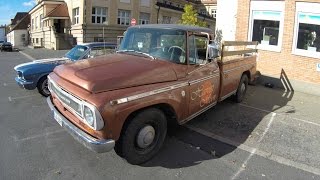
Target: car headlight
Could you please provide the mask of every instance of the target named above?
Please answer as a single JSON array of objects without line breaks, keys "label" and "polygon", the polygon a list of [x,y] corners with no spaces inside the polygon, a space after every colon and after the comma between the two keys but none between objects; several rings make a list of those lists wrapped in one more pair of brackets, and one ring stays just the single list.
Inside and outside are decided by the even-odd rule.
[{"label": "car headlight", "polygon": [[84,106],[84,118],[90,126],[93,126],[94,124],[94,115],[92,110],[86,106]]}]

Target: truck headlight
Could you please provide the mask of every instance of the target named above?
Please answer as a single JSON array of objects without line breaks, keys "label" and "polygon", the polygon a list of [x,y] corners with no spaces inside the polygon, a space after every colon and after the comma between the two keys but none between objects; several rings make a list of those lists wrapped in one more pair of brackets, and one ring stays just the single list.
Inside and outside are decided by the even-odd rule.
[{"label": "truck headlight", "polygon": [[94,114],[92,110],[86,106],[84,106],[84,117],[88,124],[93,127],[94,123]]}]

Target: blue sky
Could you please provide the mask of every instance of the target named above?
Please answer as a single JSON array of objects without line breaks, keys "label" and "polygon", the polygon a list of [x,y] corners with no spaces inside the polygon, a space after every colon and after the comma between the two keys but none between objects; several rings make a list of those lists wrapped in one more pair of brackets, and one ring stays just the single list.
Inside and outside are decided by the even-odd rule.
[{"label": "blue sky", "polygon": [[10,23],[10,19],[13,19],[17,12],[28,12],[31,8],[35,6],[35,0],[0,0],[0,25],[8,24]]}]

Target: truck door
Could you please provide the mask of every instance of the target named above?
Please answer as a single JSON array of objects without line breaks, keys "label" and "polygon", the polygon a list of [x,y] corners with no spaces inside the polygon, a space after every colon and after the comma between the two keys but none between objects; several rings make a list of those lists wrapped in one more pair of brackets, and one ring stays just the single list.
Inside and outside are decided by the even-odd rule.
[{"label": "truck door", "polygon": [[189,44],[189,68],[188,72],[189,90],[189,116],[195,116],[216,104],[219,92],[220,84],[220,78],[219,67],[215,61],[211,62],[207,62],[207,54],[206,49],[207,51],[208,38],[205,36],[190,35],[188,40]]}]

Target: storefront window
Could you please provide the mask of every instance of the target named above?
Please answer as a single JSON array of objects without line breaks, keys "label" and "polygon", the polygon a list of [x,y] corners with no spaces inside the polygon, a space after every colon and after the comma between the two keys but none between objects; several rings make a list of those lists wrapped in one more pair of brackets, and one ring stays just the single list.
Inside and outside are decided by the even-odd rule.
[{"label": "storefront window", "polygon": [[279,21],[263,20],[254,20],[253,28],[252,41],[258,41],[260,44],[265,45],[273,45],[277,46],[278,45],[279,33],[279,27],[280,23]]},{"label": "storefront window", "polygon": [[251,40],[254,41],[258,41],[261,47],[262,46],[277,46],[280,44],[279,39],[279,34],[281,19],[281,12],[273,11],[253,11],[252,18],[252,23],[251,28],[252,26],[251,35]]},{"label": "storefront window", "polygon": [[314,58],[320,58],[320,3],[297,2],[296,3],[296,16],[294,30],[294,34],[292,48],[292,53],[297,55]]},{"label": "storefront window", "polygon": [[298,16],[298,21],[296,45],[296,49],[300,50],[304,50],[312,52],[320,52],[320,15],[312,14],[299,13]]}]

